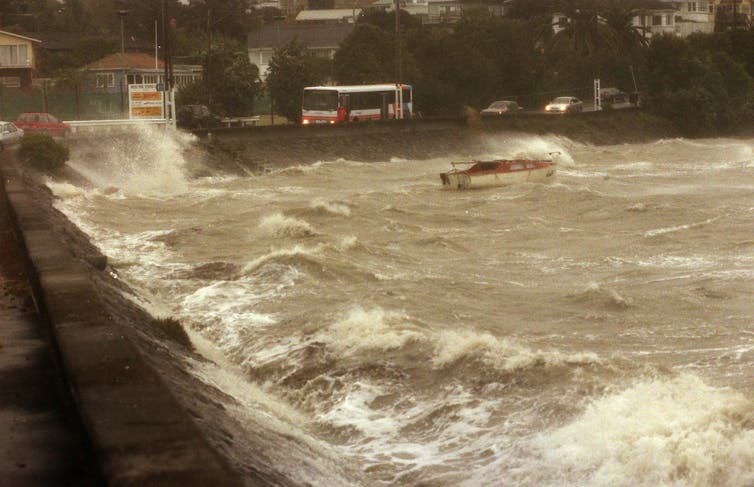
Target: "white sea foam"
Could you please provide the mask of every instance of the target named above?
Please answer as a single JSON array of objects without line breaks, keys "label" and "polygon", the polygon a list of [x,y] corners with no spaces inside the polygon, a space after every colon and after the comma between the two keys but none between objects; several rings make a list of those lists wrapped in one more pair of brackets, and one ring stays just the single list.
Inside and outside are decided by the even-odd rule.
[{"label": "white sea foam", "polygon": [[324,244],[319,244],[310,248],[304,246],[298,245],[288,249],[278,249],[256,258],[244,265],[242,269],[242,273],[252,273],[268,263],[293,258],[299,258],[305,261],[315,261],[318,254],[325,248]]},{"label": "white sea foam", "polygon": [[754,403],[741,394],[727,389],[711,387],[694,375],[685,374],[672,379],[657,379],[641,382],[623,391],[607,395],[589,403],[583,413],[566,425],[536,436],[531,443],[532,450],[540,457],[541,464],[535,468],[544,474],[539,483],[549,485],[556,480],[561,485],[608,486],[708,486],[712,485],[745,486],[754,483]]},{"label": "white sea foam", "polygon": [[87,193],[85,189],[67,182],[58,182],[48,178],[45,182],[46,186],[50,189],[55,196],[64,199],[73,198],[83,196]]},{"label": "white sea foam", "polygon": [[541,350],[533,350],[513,339],[505,337],[499,338],[489,334],[470,331],[445,331],[436,336],[435,342],[436,349],[432,362],[435,367],[441,368],[454,363],[464,358],[478,358],[499,369],[510,372],[538,365],[549,366],[558,366],[571,364],[580,365],[596,363],[601,361],[597,354],[590,352],[564,353],[556,350],[545,351]]},{"label": "white sea foam", "polygon": [[346,316],[320,331],[316,338],[343,355],[357,355],[361,352],[369,350],[375,351],[400,349],[411,343],[423,343],[431,348],[430,364],[439,369],[452,365],[462,359],[473,359],[480,360],[496,369],[510,372],[540,365],[546,367],[569,365],[583,365],[600,363],[601,359],[597,354],[590,352],[563,353],[557,350],[534,350],[517,340],[506,337],[496,337],[487,333],[480,333],[468,330],[458,331],[451,330],[436,332],[427,331],[414,324],[409,316],[404,313],[388,311],[378,307],[366,309],[357,306],[349,310]]},{"label": "white sea foam", "polygon": [[512,139],[488,138],[486,142],[491,151],[487,154],[482,154],[477,157],[481,159],[492,158],[517,159],[552,159],[562,167],[573,167],[575,163],[566,146],[572,146],[573,142],[566,138],[556,137],[542,137],[526,135],[521,135]]},{"label": "white sea foam", "polygon": [[259,226],[260,230],[265,234],[269,236],[280,237],[307,237],[316,235],[315,231],[309,223],[301,219],[286,216],[279,212],[265,217],[260,221]]},{"label": "white sea foam", "polygon": [[311,208],[318,210],[323,210],[330,214],[347,217],[351,215],[351,211],[350,207],[345,204],[326,200],[318,198],[311,202]]},{"label": "white sea foam", "polygon": [[108,146],[97,147],[92,151],[82,154],[74,153],[68,164],[99,188],[119,188],[131,194],[160,197],[186,192],[188,185],[185,169],[186,163],[183,153],[196,139],[193,135],[165,130],[146,125],[137,125],[129,130],[126,136],[112,138]]},{"label": "white sea foam", "polygon": [[[359,433],[342,449],[347,455],[358,453],[360,460],[368,466],[389,465],[394,474],[381,478],[382,483],[402,484],[395,475],[396,469],[404,475],[434,466],[442,466],[468,464],[462,459],[485,448],[492,441],[486,431],[491,411],[497,407],[496,401],[480,401],[475,395],[458,387],[437,390],[435,396],[421,399],[410,396],[401,401],[400,410],[394,410],[392,405],[384,409],[374,406],[375,399],[390,392],[389,388],[371,382],[359,381],[351,384],[333,407],[319,416],[320,420],[336,427],[353,429]],[[427,436],[423,424],[432,423],[431,433]]]},{"label": "white sea foam", "polygon": [[407,316],[402,313],[386,311],[378,307],[368,310],[358,307],[354,307],[348,312],[346,317],[336,322],[321,332],[318,338],[327,343],[332,348],[343,354],[355,354],[365,350],[386,350],[400,348],[410,341],[421,337],[420,332],[409,321]]},{"label": "white sea foam", "polygon": [[647,161],[636,161],[627,163],[613,165],[612,168],[617,170],[638,171],[650,169],[654,167],[654,163]]},{"label": "white sea foam", "polygon": [[718,217],[714,217],[703,221],[680,225],[650,230],[645,232],[644,235],[646,237],[654,237],[660,235],[701,227],[709,224],[720,218]]}]

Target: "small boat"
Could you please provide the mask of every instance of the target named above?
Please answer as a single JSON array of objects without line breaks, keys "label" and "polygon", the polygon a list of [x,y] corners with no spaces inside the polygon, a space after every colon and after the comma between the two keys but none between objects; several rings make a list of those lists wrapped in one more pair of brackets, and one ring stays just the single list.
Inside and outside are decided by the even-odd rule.
[{"label": "small boat", "polygon": [[[443,187],[451,189],[471,189],[501,186],[517,183],[528,182],[543,182],[553,178],[556,172],[557,162],[550,160],[494,160],[486,161],[453,162],[453,170],[440,174]],[[467,169],[460,169],[455,166],[470,165]]]}]

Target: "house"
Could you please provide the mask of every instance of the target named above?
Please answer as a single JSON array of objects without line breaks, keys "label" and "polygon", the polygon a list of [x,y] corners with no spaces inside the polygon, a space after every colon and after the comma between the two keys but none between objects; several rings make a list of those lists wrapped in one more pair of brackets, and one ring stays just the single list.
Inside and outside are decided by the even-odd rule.
[{"label": "house", "polygon": [[323,24],[354,23],[363,10],[356,8],[349,9],[332,9],[310,10],[301,10],[296,17],[296,22],[305,22]]},{"label": "house", "polygon": [[9,32],[0,31],[0,81],[4,86],[13,87],[29,88],[31,86],[33,74],[36,66],[34,48],[35,44],[41,44],[40,40]]},{"label": "house", "polygon": [[[153,55],[144,53],[115,53],[107,56],[84,67],[83,71],[89,74],[89,78],[86,90],[101,93],[127,93],[129,84],[154,83],[164,83],[164,65],[163,61],[156,59]],[[202,67],[198,65],[173,65],[174,84],[178,89],[202,77]]]},{"label": "house", "polygon": [[[401,9],[410,15],[419,19],[422,24],[429,24],[429,5],[425,2],[405,2],[401,1]],[[395,0],[376,0],[372,3],[371,8],[385,10],[383,11],[390,12],[394,11],[395,5]]]},{"label": "house", "polygon": [[677,8],[671,5],[667,7],[647,9],[641,10],[633,19],[632,24],[641,32],[644,37],[648,39],[655,35],[668,34],[680,34],[676,30],[676,18]]},{"label": "house", "polygon": [[321,24],[304,22],[293,24],[280,24],[266,25],[255,31],[248,34],[247,41],[250,62],[258,66],[261,78],[265,79],[268,71],[270,59],[276,49],[294,40],[301,42],[307,45],[308,50],[319,56],[332,58],[343,40],[353,31],[354,27],[353,23]]},{"label": "house", "polygon": [[458,0],[428,0],[428,23],[432,24],[447,23],[456,23],[461,19],[463,12],[464,5]]},{"label": "house", "polygon": [[660,0],[666,7],[676,9],[675,18],[675,34],[685,37],[694,33],[712,33],[714,30],[714,1],[710,0],[685,1],[671,0]]}]

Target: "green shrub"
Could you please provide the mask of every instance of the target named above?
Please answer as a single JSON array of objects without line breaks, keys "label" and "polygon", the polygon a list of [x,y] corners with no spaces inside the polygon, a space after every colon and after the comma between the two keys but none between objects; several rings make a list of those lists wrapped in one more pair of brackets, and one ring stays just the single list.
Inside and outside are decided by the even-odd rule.
[{"label": "green shrub", "polygon": [[27,134],[22,137],[20,142],[19,157],[21,162],[42,171],[49,171],[53,172],[63,167],[65,163],[69,158],[70,152],[67,147],[57,142],[50,136],[46,134]]}]

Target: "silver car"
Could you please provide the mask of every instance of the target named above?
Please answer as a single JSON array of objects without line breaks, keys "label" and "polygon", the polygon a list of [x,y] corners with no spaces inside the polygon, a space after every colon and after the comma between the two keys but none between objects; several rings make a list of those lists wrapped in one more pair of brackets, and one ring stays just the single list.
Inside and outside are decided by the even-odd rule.
[{"label": "silver car", "polygon": [[6,122],[0,121],[0,153],[6,147],[17,143],[24,134],[23,130],[16,127],[14,123],[10,122]]},{"label": "silver car", "polygon": [[551,101],[545,108],[545,112],[550,113],[575,113],[583,111],[583,102],[575,97],[566,96],[562,97],[558,97]]},{"label": "silver car", "polygon": [[482,117],[499,117],[508,114],[515,114],[522,110],[522,108],[515,101],[502,100],[498,101],[494,101],[488,108],[482,110],[480,113]]}]

